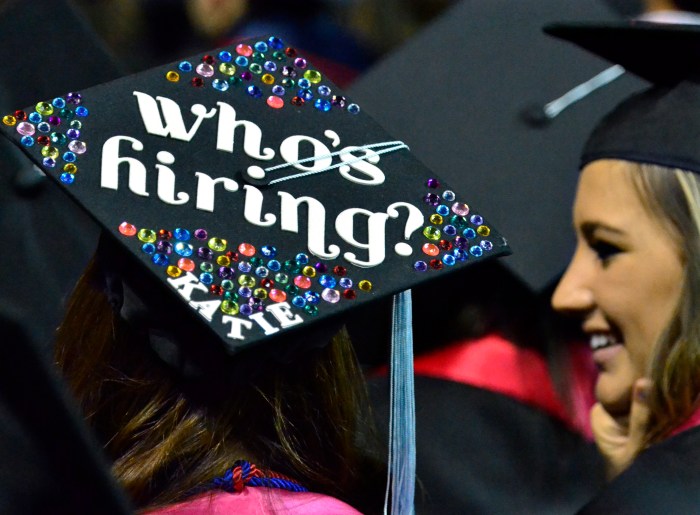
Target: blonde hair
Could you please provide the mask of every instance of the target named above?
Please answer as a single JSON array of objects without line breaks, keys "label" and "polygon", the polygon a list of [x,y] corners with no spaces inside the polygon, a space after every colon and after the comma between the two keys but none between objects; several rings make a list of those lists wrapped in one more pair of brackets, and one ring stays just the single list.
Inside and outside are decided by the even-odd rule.
[{"label": "blonde hair", "polygon": [[649,208],[651,213],[667,227],[678,248],[684,267],[685,280],[675,314],[656,345],[651,359],[649,372],[653,385],[649,400],[651,414],[646,436],[646,447],[661,440],[690,417],[697,408],[700,394],[700,179],[697,174],[683,170],[648,164],[635,164],[634,177],[638,192]]}]

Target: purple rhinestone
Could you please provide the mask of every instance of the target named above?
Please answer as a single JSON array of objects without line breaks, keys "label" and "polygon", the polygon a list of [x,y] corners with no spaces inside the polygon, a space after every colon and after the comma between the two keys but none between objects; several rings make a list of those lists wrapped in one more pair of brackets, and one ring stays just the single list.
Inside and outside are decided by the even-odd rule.
[{"label": "purple rhinestone", "polygon": [[218,269],[218,276],[224,279],[228,279],[232,277],[234,273],[232,269],[228,267],[223,266]]},{"label": "purple rhinestone", "polygon": [[197,252],[198,256],[203,259],[206,260],[210,260],[212,259],[214,254],[212,250],[206,247],[200,247]]},{"label": "purple rhinestone", "polygon": [[471,223],[475,225],[482,225],[484,221],[483,219],[484,218],[479,215],[475,215],[477,214],[473,215],[470,218]]},{"label": "purple rhinestone", "polygon": [[205,240],[208,238],[208,234],[206,230],[201,228],[195,230],[194,233],[195,238],[199,239],[200,240]]},{"label": "purple rhinestone", "polygon": [[284,66],[282,69],[282,73],[283,75],[291,78],[295,78],[297,75],[297,73],[292,66]]},{"label": "purple rhinestone", "polygon": [[60,125],[61,121],[61,120],[58,116],[52,115],[53,116],[49,116],[48,120],[49,124],[56,126]]},{"label": "purple rhinestone", "polygon": [[419,272],[425,272],[428,268],[428,264],[424,261],[416,261],[414,265],[414,269]]},{"label": "purple rhinestone", "polygon": [[439,186],[439,182],[438,180],[434,178],[430,178],[429,180],[428,178],[426,185],[430,188],[438,188]]},{"label": "purple rhinestone", "polygon": [[307,61],[303,58],[299,57],[301,58],[296,58],[294,61],[294,65],[302,69],[306,68],[307,64]]},{"label": "purple rhinestone", "polygon": [[333,105],[343,108],[346,106],[347,101],[345,97],[340,95],[334,95],[331,99],[332,106]]},{"label": "purple rhinestone", "polygon": [[161,240],[157,243],[156,247],[158,251],[167,254],[171,254],[173,250],[173,246],[170,242]]},{"label": "purple rhinestone", "polygon": [[238,292],[240,296],[247,298],[252,296],[252,292],[251,288],[244,286],[243,286],[239,288]]},{"label": "purple rhinestone", "polygon": [[68,129],[70,130],[66,131],[66,136],[71,139],[78,139],[80,136],[80,131],[76,129]]},{"label": "purple rhinestone", "polygon": [[243,315],[249,316],[249,315],[253,314],[253,308],[248,304],[242,304],[239,309],[239,312]]},{"label": "purple rhinestone", "polygon": [[266,71],[273,72],[277,70],[277,65],[275,62],[271,61],[267,61],[264,63],[264,67]]},{"label": "purple rhinestone", "polygon": [[465,249],[468,244],[467,240],[461,236],[457,236],[453,241],[453,245],[458,248],[461,249]]},{"label": "purple rhinestone", "polygon": [[484,240],[482,241],[481,241],[480,245],[484,250],[488,251],[492,250],[493,246],[492,242],[488,240]]},{"label": "purple rhinestone", "polygon": [[241,79],[247,81],[251,80],[252,76],[252,73],[248,71],[245,71],[240,74]]},{"label": "purple rhinestone", "polygon": [[285,94],[285,89],[283,86],[279,85],[275,85],[272,89],[272,93],[276,95],[281,96]]},{"label": "purple rhinestone", "polygon": [[80,93],[76,92],[71,92],[66,95],[66,101],[71,104],[78,105],[80,105],[82,101],[82,96]]},{"label": "purple rhinestone", "polygon": [[314,267],[318,272],[323,274],[327,272],[328,268],[327,268],[326,264],[325,264],[321,262],[317,262],[314,266]]},{"label": "purple rhinestone", "polygon": [[424,200],[426,203],[431,205],[436,206],[439,204],[440,200],[440,196],[434,193],[429,193],[425,195]]}]

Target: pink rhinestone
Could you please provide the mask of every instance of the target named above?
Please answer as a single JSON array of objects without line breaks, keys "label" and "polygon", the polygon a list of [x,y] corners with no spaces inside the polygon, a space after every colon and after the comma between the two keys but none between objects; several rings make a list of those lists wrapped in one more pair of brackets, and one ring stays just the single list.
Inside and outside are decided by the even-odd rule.
[{"label": "pink rhinestone", "polygon": [[254,255],[256,253],[256,249],[252,244],[246,243],[241,243],[238,248],[239,253],[249,257]]}]

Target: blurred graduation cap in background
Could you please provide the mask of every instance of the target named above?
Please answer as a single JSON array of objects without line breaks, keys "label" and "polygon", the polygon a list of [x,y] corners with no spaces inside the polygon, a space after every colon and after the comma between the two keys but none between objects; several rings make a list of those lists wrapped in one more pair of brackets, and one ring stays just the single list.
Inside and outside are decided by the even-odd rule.
[{"label": "blurred graduation cap in background", "polygon": [[[23,326],[29,337],[41,343],[49,353],[54,330],[60,319],[64,299],[87,262],[95,246],[97,227],[81,210],[67,203],[57,189],[46,187],[45,177],[9,142],[2,138],[0,142],[0,224],[13,229],[7,231],[5,243],[12,251],[7,254],[0,286],[0,305]],[[50,98],[74,88],[83,88],[113,79],[122,75],[121,69],[101,41],[70,2],[63,0],[38,0],[31,3],[17,0],[0,2],[0,29],[4,35],[0,53],[0,110],[7,112],[41,98]],[[19,273],[23,280],[15,279]]]},{"label": "blurred graduation cap in background", "polygon": [[570,213],[577,177],[579,151],[595,122],[629,92],[643,87],[644,81],[621,72],[597,57],[585,55],[542,34],[541,25],[552,19],[573,19],[606,20],[635,11],[636,2],[612,2],[610,6],[601,1],[561,2],[551,1],[517,2],[498,0],[486,2],[459,1],[432,24],[358,79],[349,91],[373,112],[375,119],[407,143],[418,158],[461,190],[467,191],[477,205],[489,205],[493,221],[507,236],[515,254],[503,262],[534,291],[541,291],[562,273],[571,255],[574,241]]}]

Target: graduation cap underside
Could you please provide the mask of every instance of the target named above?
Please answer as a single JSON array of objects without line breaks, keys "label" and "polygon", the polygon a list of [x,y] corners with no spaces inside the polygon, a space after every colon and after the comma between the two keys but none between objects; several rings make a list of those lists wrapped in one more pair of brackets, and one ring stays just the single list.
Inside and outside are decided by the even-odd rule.
[{"label": "graduation cap underside", "polygon": [[122,251],[148,269],[159,287],[188,306],[218,335],[228,351],[234,352],[269,337],[304,328],[311,322],[337,316],[346,310],[407,289],[423,281],[488,257],[510,253],[505,240],[473,206],[412,156],[406,145],[390,136],[290,46],[275,36],[249,40],[78,92],[41,101],[3,117],[3,131],[76,202],[86,209],[118,243]]}]

